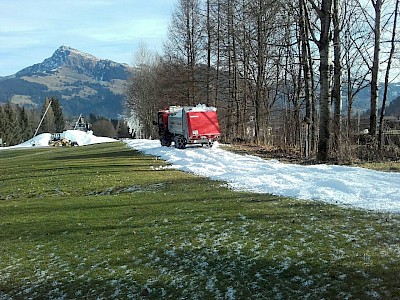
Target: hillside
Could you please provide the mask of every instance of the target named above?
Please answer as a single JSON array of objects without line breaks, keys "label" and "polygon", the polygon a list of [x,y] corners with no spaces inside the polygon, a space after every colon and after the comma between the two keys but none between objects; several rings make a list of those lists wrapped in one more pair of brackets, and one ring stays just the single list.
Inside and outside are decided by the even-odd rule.
[{"label": "hillside", "polygon": [[400,97],[397,97],[397,98],[393,100],[387,108],[386,110],[386,114],[389,115],[393,116],[400,117]]},{"label": "hillside", "polygon": [[130,74],[131,70],[129,66],[108,60],[100,59],[67,46],[60,46],[51,57],[38,64],[25,68],[13,75],[0,78],[0,103],[10,102],[32,107],[40,107],[47,96],[54,96],[58,97],[66,115],[91,114],[102,115],[111,118],[115,118],[123,112],[124,86]]}]

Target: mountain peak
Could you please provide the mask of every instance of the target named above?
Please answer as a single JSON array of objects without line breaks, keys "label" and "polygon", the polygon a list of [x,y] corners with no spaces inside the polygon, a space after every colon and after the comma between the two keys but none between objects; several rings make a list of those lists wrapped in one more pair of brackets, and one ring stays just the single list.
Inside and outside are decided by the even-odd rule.
[{"label": "mountain peak", "polygon": [[[95,78],[100,81],[106,80],[107,81],[113,79],[121,79],[125,80],[127,77],[127,65],[122,64],[107,60],[100,59],[90,54],[82,52],[74,48],[64,45],[62,45],[54,52],[52,56],[46,59],[42,62],[26,68],[16,73],[16,77],[21,77],[25,76],[53,74],[61,68],[68,68],[80,74],[84,74]],[[106,76],[107,72],[109,75],[111,70],[112,76]]]},{"label": "mountain peak", "polygon": [[59,47],[56,51],[56,52],[58,51],[62,52],[63,51],[80,51],[76,49],[69,46],[63,45]]},{"label": "mountain peak", "polygon": [[0,80],[0,103],[11,100],[13,103],[36,107],[41,105],[46,97],[53,96],[58,97],[65,113],[71,115],[88,114],[92,113],[108,117],[116,118],[123,112],[124,85],[132,71],[128,65],[119,63],[106,59],[101,59],[68,46],[63,45],[55,50],[52,55],[41,62],[25,68],[18,72],[14,76]]},{"label": "mountain peak", "polygon": [[52,57],[64,57],[65,61],[69,55],[74,55],[79,56],[83,58],[95,61],[99,61],[100,59],[90,54],[82,52],[74,48],[64,45],[62,45],[55,51]]}]

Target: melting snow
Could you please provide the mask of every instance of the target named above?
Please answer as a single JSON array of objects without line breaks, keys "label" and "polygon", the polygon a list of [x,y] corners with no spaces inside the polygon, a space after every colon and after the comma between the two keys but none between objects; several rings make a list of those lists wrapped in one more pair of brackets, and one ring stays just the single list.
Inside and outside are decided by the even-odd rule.
[{"label": "melting snow", "polygon": [[[86,132],[77,130],[66,130],[60,136],[69,140],[77,142],[80,147],[85,145],[101,143],[110,142],[115,142],[116,140],[111,138],[105,137],[100,137],[93,135],[93,132],[91,131]],[[18,145],[9,147],[0,147],[0,150],[7,149],[24,148],[36,146],[34,147],[42,147],[49,146],[48,144],[51,138],[51,133],[43,133],[38,135],[27,141]]]},{"label": "melting snow", "polygon": [[264,160],[258,157],[247,155],[240,155],[223,150],[216,145],[212,148],[190,148],[182,150],[160,146],[159,140],[126,140],[127,145],[146,154],[160,157],[170,163],[173,168],[193,173],[213,179],[228,182],[229,186],[236,190],[248,191],[285,196],[308,200],[317,200],[340,205],[349,205],[356,208],[386,212],[400,213],[400,173],[375,171],[357,167],[326,165],[314,165],[306,166],[282,163],[276,160]]},{"label": "melting snow", "polygon": [[[135,140],[126,140],[127,145],[146,154],[160,157],[170,163],[170,167],[213,179],[227,182],[232,189],[285,196],[308,200],[315,200],[342,205],[347,205],[357,208],[385,212],[400,213],[400,173],[375,171],[357,167],[353,167],[329,165],[315,165],[305,166],[282,163],[276,160],[264,160],[258,157],[247,155],[239,155],[219,148],[217,143],[213,148],[190,148],[182,150],[160,146],[159,140],[151,140],[137,139]],[[63,131],[62,136],[72,141],[76,141],[80,146],[92,144],[117,141],[110,138],[94,136],[91,131],[87,132],[72,130]],[[19,145],[0,148],[0,150],[14,148],[25,148],[34,146],[47,147],[52,134],[43,133]]]}]

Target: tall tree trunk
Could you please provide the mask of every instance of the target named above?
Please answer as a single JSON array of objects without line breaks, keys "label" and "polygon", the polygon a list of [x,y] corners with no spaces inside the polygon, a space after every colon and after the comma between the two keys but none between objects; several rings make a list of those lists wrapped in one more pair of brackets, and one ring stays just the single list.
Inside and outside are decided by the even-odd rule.
[{"label": "tall tree trunk", "polygon": [[264,31],[265,23],[264,19],[265,11],[265,2],[262,0],[258,0],[257,28],[257,51],[258,49],[257,57],[257,69],[256,86],[256,90],[254,102],[254,109],[255,113],[254,120],[254,125],[255,139],[258,144],[260,137],[261,111],[261,105],[263,97],[264,82],[265,74],[265,29]]},{"label": "tall tree trunk", "polygon": [[246,127],[248,120],[248,103],[251,98],[249,90],[250,90],[249,85],[250,77],[249,79],[250,61],[250,48],[249,27],[246,23],[246,0],[242,0],[243,25],[243,29],[242,38],[243,42],[241,51],[243,55],[243,67],[242,90],[242,104],[240,109],[240,113],[241,117],[240,116],[241,126],[240,133],[241,133],[240,137],[244,139],[248,138],[246,135]]},{"label": "tall tree trunk", "polygon": [[331,135],[331,85],[332,67],[331,48],[330,44],[331,32],[330,28],[332,11],[332,0],[322,0],[321,10],[320,11],[321,29],[320,40],[318,44],[320,59],[320,114],[319,137],[317,159],[320,161],[327,161],[329,157],[329,147]]},{"label": "tall tree trunk", "polygon": [[234,91],[234,67],[232,51],[234,42],[233,21],[234,16],[233,15],[233,9],[232,0],[227,0],[227,28],[228,32],[227,41],[228,70],[228,100],[227,123],[227,133],[228,138],[234,138],[233,114],[234,102],[233,89]]},{"label": "tall tree trunk", "polygon": [[[318,147],[317,142],[317,131],[319,127],[319,121],[317,115],[317,106],[316,102],[317,100],[316,89],[316,85],[315,78],[313,70],[313,63],[312,52],[309,37],[312,37],[318,46],[318,42],[315,37],[312,30],[311,20],[309,16],[308,8],[305,0],[303,0],[303,9],[305,26],[307,55],[308,67],[309,81],[310,85],[311,111],[311,118],[309,127],[310,145],[310,152],[313,153],[317,152]],[[321,19],[320,11],[312,1],[312,5],[319,15]]]},{"label": "tall tree trunk", "polygon": [[371,80],[371,86],[370,121],[370,126],[369,131],[370,135],[375,136],[377,128],[378,101],[379,82],[378,81],[380,58],[380,51],[381,29],[381,11],[383,0],[371,0],[374,8],[375,14],[374,42],[374,57],[372,69]]},{"label": "tall tree trunk", "polygon": [[381,110],[379,124],[380,124],[379,128],[379,132],[378,143],[379,150],[382,150],[382,147],[384,143],[383,138],[384,117],[385,113],[386,104],[388,91],[389,77],[391,66],[391,65],[395,50],[395,46],[396,30],[398,13],[399,5],[399,0],[396,0],[396,4],[394,13],[394,17],[392,33],[391,42],[391,47],[389,56],[387,64],[385,77],[384,92]]},{"label": "tall tree trunk", "polygon": [[311,66],[309,66],[308,55],[308,46],[307,46],[309,39],[308,33],[307,18],[308,14],[307,14],[304,0],[299,0],[300,14],[300,20],[299,24],[301,47],[301,54],[300,58],[303,72],[304,76],[304,87],[305,103],[306,105],[304,122],[305,126],[305,137],[304,152],[305,158],[309,158],[311,153],[312,132],[310,127],[313,122],[312,109],[312,99],[310,91],[311,79]]},{"label": "tall tree trunk", "polygon": [[334,44],[334,84],[333,91],[334,109],[333,126],[334,124],[333,133],[334,135],[333,148],[336,152],[340,153],[341,149],[341,142],[342,126],[341,122],[342,102],[342,72],[341,51],[341,47],[340,30],[341,32],[339,17],[340,19],[340,13],[339,0],[334,0],[333,7],[333,14],[334,36],[333,40]]},{"label": "tall tree trunk", "polygon": [[[347,137],[349,138],[351,135],[353,123],[352,121],[353,109],[353,101],[352,96],[353,98],[351,79],[352,81],[351,70],[348,66],[346,74],[347,88],[346,86],[347,92]],[[346,56],[347,56],[351,55],[347,51]]]},{"label": "tall tree trunk", "polygon": [[206,88],[206,104],[209,105],[210,103],[210,84],[211,78],[210,74],[211,70],[211,54],[212,36],[211,32],[210,15],[210,0],[207,0],[207,12],[206,23],[207,31],[207,61]]},{"label": "tall tree trunk", "polygon": [[232,81],[230,94],[231,100],[235,105],[235,111],[231,111],[236,115],[234,119],[234,125],[232,129],[233,131],[233,138],[236,138],[238,136],[239,124],[239,105],[238,100],[239,102],[238,95],[238,74],[237,51],[236,33],[235,26],[235,15],[236,17],[234,5],[231,5],[229,23],[230,31],[230,35],[232,40],[230,52],[231,60],[230,64],[232,67],[231,79]]},{"label": "tall tree trunk", "polygon": [[221,5],[220,0],[217,0],[217,36],[216,38],[217,42],[216,49],[217,53],[216,56],[216,77],[215,82],[216,80],[215,87],[215,96],[213,101],[213,105],[216,106],[216,102],[219,97],[220,74],[221,54],[221,45],[220,47],[221,41],[221,36],[220,32],[221,28]]},{"label": "tall tree trunk", "polygon": [[196,22],[194,14],[195,10],[193,6],[190,12],[191,16],[190,21],[191,19],[190,26],[191,24],[190,31],[191,31],[190,36],[191,40],[190,41],[190,46],[191,52],[190,50],[191,58],[191,62],[190,66],[191,74],[191,95],[190,104],[192,105],[196,105],[195,101],[196,95],[195,96],[196,88],[196,84],[195,71],[197,56],[195,42],[195,22]]}]

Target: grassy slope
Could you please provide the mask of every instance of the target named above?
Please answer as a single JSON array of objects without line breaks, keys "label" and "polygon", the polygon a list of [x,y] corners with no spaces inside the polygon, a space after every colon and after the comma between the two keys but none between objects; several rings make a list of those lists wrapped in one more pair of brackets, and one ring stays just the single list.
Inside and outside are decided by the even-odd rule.
[{"label": "grassy slope", "polygon": [[368,163],[364,163],[358,164],[358,166],[371,169],[382,171],[393,172],[400,172],[400,161],[395,161],[397,162],[388,161],[390,162],[380,162],[372,163],[374,162]]},{"label": "grassy slope", "polygon": [[167,168],[165,163],[153,157],[144,156],[120,143],[73,148],[53,148],[0,151],[0,298],[82,298],[135,299],[145,297],[151,299],[246,299],[353,298],[400,298],[400,285],[398,280],[400,252],[400,216],[374,213],[341,208],[335,206],[266,195],[230,191],[223,184]]}]

